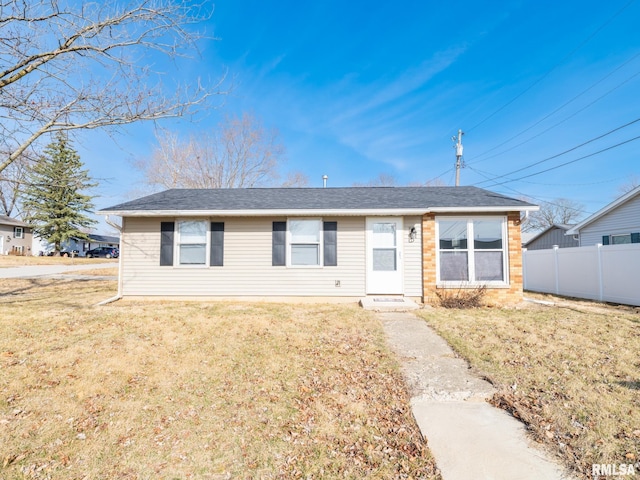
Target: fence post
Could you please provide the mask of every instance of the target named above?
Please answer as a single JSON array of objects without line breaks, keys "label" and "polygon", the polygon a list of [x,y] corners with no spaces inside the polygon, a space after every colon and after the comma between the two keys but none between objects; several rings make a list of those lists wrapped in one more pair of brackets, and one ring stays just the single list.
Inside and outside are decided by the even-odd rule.
[{"label": "fence post", "polygon": [[595,245],[597,250],[597,274],[598,278],[599,296],[599,301],[603,302],[604,298],[604,284],[603,280],[602,257],[602,244],[599,243]]},{"label": "fence post", "polygon": [[523,286],[523,290],[527,290],[527,286],[528,282],[527,279],[526,262],[527,252],[527,248],[523,248],[522,251],[522,266]]},{"label": "fence post", "polygon": [[558,295],[560,294],[559,281],[559,267],[558,254],[559,246],[557,245],[553,245],[554,256],[554,260],[555,282],[555,294]]}]

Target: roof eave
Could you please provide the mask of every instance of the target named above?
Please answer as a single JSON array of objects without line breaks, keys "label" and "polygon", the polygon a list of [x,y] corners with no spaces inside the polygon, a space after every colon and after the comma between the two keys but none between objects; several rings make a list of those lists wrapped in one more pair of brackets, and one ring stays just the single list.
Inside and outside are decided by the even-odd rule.
[{"label": "roof eave", "polygon": [[522,205],[518,206],[514,205],[508,206],[488,206],[466,207],[436,207],[430,208],[424,213],[487,213],[485,212],[497,213],[519,211],[535,211],[539,210],[539,206],[533,205]]},{"label": "roof eave", "polygon": [[421,215],[428,213],[496,213],[510,211],[532,211],[539,210],[538,206],[514,206],[488,207],[448,207],[389,209],[380,208],[376,209],[264,209],[230,210],[102,210],[97,213],[104,215],[115,215],[123,217],[201,217],[205,216],[228,217],[235,217],[286,216],[371,216],[392,215],[396,216]]},{"label": "roof eave", "polygon": [[611,211],[640,194],[640,185],[596,212],[578,224],[566,231],[565,235],[574,235],[579,234],[580,229],[594,222]]}]

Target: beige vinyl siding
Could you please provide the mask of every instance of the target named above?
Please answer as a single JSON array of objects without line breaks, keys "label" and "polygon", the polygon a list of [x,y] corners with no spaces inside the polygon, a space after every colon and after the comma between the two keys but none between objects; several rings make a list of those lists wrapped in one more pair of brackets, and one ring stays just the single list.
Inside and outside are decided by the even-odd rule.
[{"label": "beige vinyl siding", "polygon": [[[404,217],[403,222],[403,251],[404,265],[404,295],[412,297],[422,297],[422,258],[421,217]],[[413,225],[416,229],[416,239],[411,243],[409,236],[410,230]]]},{"label": "beige vinyl siding", "polygon": [[[360,217],[323,218],[324,221],[338,221],[337,241],[338,267],[272,267],[272,221],[286,221],[286,218],[211,218],[210,221],[223,221],[225,225],[224,240],[224,267],[207,267],[159,266],[160,244],[160,221],[174,221],[174,218],[145,218],[129,217],[124,219],[124,231],[121,244],[122,264],[122,294],[129,296],[159,295],[164,296],[363,296],[365,285],[365,219]],[[340,287],[335,286],[336,279],[340,281]]]}]

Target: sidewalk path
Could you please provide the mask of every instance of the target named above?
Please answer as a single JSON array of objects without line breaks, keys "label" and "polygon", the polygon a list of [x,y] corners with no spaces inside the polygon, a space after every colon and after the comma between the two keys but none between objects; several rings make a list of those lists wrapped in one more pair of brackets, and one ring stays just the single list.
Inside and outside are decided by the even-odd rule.
[{"label": "sidewalk path", "polygon": [[100,263],[84,264],[79,262],[77,265],[36,265],[4,268],[0,268],[0,278],[33,278],[53,276],[61,274],[65,272],[74,271],[87,270],[118,267],[118,264],[113,262],[109,263]]},{"label": "sidewalk path", "polygon": [[390,345],[400,359],[410,390],[413,413],[441,472],[444,480],[550,480],[575,478],[562,467],[554,462],[527,437],[524,425],[506,412],[492,406],[485,401],[496,392],[492,385],[472,374],[466,362],[456,356],[450,346],[423,321],[409,312],[377,313],[382,322]]}]

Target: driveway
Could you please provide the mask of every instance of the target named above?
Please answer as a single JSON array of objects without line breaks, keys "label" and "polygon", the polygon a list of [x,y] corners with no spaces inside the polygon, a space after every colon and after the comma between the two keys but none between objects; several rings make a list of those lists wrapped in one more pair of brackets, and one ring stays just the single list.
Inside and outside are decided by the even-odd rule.
[{"label": "driveway", "polygon": [[109,263],[100,263],[69,265],[38,265],[24,266],[4,268],[0,268],[0,278],[37,278],[55,276],[66,272],[73,271],[89,270],[105,268],[114,268],[118,264],[111,262]]}]

